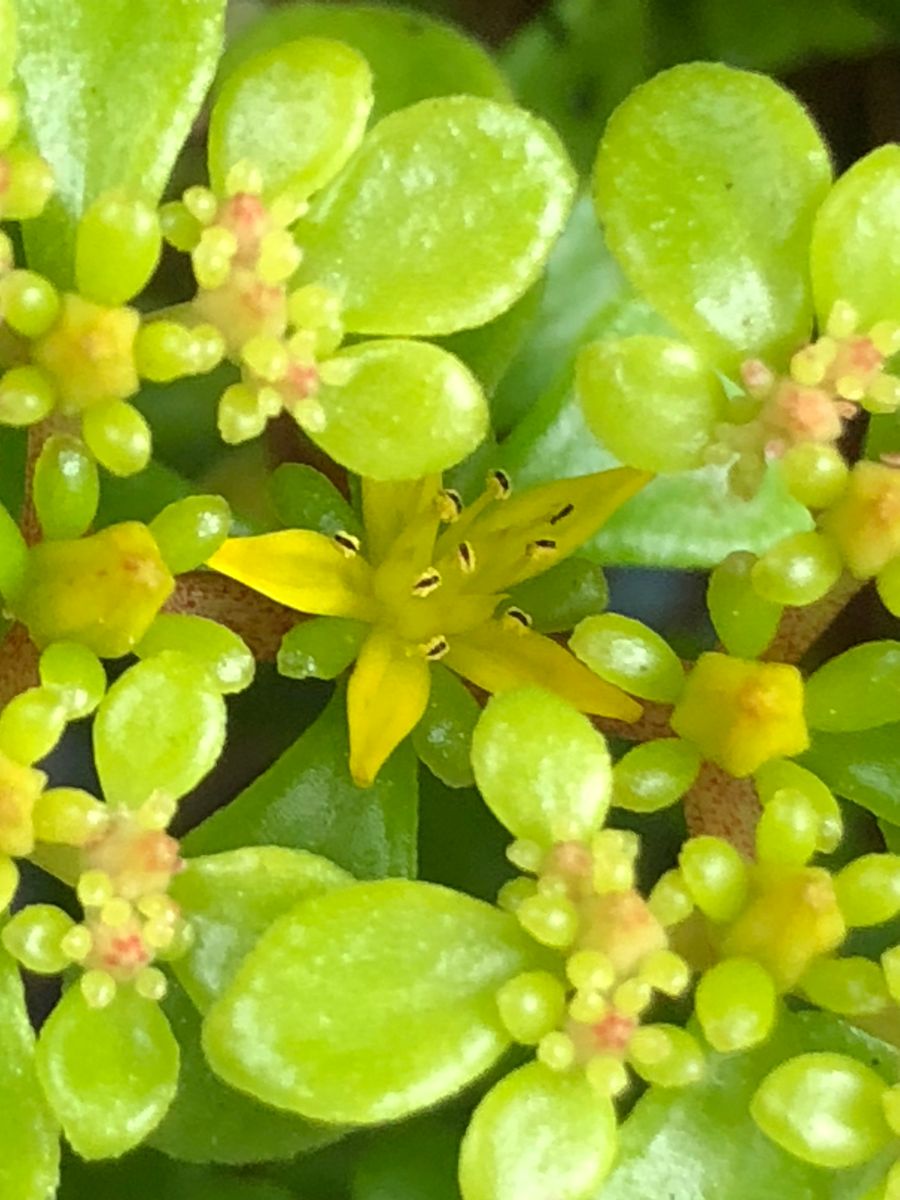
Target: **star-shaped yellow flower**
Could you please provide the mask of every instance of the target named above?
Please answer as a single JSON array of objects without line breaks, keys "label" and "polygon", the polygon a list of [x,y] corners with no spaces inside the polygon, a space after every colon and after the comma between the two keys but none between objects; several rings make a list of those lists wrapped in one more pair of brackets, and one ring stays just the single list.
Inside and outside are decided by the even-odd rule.
[{"label": "star-shaped yellow flower", "polygon": [[227,541],[208,562],[212,568],[301,613],[350,618],[372,626],[360,649],[347,690],[351,772],[358,785],[369,786],[390,754],[423,716],[431,689],[430,665],[437,660],[488,693],[533,682],[556,692],[584,712],[635,721],[641,710],[634,700],[593,673],[561,645],[531,629],[526,615],[501,603],[511,587],[548,569],[583,543],[650,478],[645,473],[626,468],[545,484],[513,497],[505,474],[494,471],[482,496],[466,508],[455,492],[442,489],[439,475],[400,484],[362,480],[365,544],[348,534],[327,535],[309,530],[288,530]]}]

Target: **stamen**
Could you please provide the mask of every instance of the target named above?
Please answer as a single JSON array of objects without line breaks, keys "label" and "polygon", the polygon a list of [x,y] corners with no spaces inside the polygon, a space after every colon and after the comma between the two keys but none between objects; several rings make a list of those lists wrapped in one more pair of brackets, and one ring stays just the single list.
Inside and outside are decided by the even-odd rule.
[{"label": "stamen", "polygon": [[514,606],[507,609],[504,615],[504,619],[516,625],[527,629],[532,627],[532,619],[526,612]]},{"label": "stamen", "polygon": [[360,553],[361,547],[361,543],[359,538],[345,531],[339,531],[333,535],[333,540],[341,549],[347,557],[351,557]]},{"label": "stamen", "polygon": [[530,558],[537,558],[549,556],[555,552],[557,548],[557,543],[554,539],[546,538],[540,538],[528,544],[526,548],[526,555]]},{"label": "stamen", "polygon": [[438,636],[420,646],[420,649],[426,659],[430,661],[436,661],[444,657],[449,651],[450,648],[448,640],[442,636]]},{"label": "stamen", "polygon": [[470,542],[462,542],[458,544],[457,553],[461,569],[465,574],[470,574],[475,570],[476,564],[475,552]]},{"label": "stamen", "polygon": [[432,567],[422,573],[413,585],[412,590],[413,594],[419,597],[426,597],[435,591],[442,584],[442,578],[440,572],[436,569]]},{"label": "stamen", "polygon": [[574,510],[574,504],[568,503],[549,519],[549,523],[551,526],[555,525],[570,515]]},{"label": "stamen", "polygon": [[437,494],[436,501],[440,520],[444,523],[449,524],[455,522],[459,517],[463,509],[463,499],[457,491],[450,489],[444,489]]},{"label": "stamen", "polygon": [[505,499],[511,494],[511,482],[508,475],[502,470],[498,469],[490,472],[487,481],[487,486],[489,491],[493,492],[497,499]]}]

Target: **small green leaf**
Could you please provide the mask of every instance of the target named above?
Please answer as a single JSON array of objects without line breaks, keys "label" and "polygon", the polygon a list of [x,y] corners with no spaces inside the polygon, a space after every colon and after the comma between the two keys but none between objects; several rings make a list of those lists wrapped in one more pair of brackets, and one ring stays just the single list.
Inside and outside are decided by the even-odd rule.
[{"label": "small green leaf", "polygon": [[278,672],[287,677],[297,679],[316,678],[326,680],[335,679],[345,671],[358,656],[371,628],[367,623],[347,618],[323,616],[301,621],[283,636],[277,655]]},{"label": "small green leaf", "polygon": [[[55,1123],[40,1088],[35,1067],[34,1033],[26,1010],[24,993],[17,964],[0,946],[0,1193],[4,1200],[42,1200],[55,1194],[59,1170],[59,1138]],[[2,9],[0,9],[0,35],[2,35]]]},{"label": "small green leaf", "polygon": [[481,711],[479,704],[471,693],[456,675],[439,665],[432,669],[430,694],[426,711],[412,732],[412,742],[417,755],[442,782],[453,788],[469,787],[475,782],[470,760],[472,735]]},{"label": "small green leaf", "polygon": [[220,65],[220,79],[225,81],[249,58],[287,42],[309,36],[334,39],[354,48],[367,60],[374,76],[374,119],[433,96],[465,94],[505,101],[510,98],[509,88],[498,67],[481,45],[455,28],[423,14],[372,5],[305,3],[268,11],[232,41]]},{"label": "small green leaf", "polygon": [[[291,1158],[337,1140],[345,1132],[339,1127],[317,1125],[290,1114],[280,1112],[226,1086],[210,1070],[201,1047],[201,1017],[181,987],[170,981],[169,991],[163,1003],[163,1009],[180,1046],[181,1064],[177,1094],[165,1118],[151,1136],[150,1144],[175,1158],[194,1163],[217,1163],[240,1164]],[[171,1194],[166,1190],[155,1194],[169,1200]],[[194,1200],[193,1193],[186,1200]]]},{"label": "small green leaf", "polygon": [[514,836],[549,846],[555,842],[586,839],[603,824],[611,793],[611,763],[604,739],[581,713],[554,694],[535,687],[522,687],[491,697],[480,719],[473,738],[472,759],[476,780],[488,806]]},{"label": "small green leaf", "polygon": [[820,777],[837,794],[862,806],[877,816],[895,824],[900,824],[900,798],[896,783],[900,775],[900,723],[857,732],[839,733],[813,733],[811,748],[799,761]]},{"label": "small green leaf", "polygon": [[277,468],[271,476],[272,499],[278,516],[285,527],[310,529],[329,535],[346,532],[359,536],[363,526],[348,502],[326,476],[307,464],[286,463]]},{"label": "small green leaf", "polygon": [[805,692],[806,715],[810,728],[831,732],[851,732],[864,730],[900,721],[900,642],[883,640],[857,645],[825,663],[807,680]]},{"label": "small green leaf", "polygon": [[405,1116],[454,1093],[492,1066],[509,1042],[498,1017],[494,993],[499,985],[525,967],[530,949],[513,918],[477,900],[431,884],[386,880],[342,888],[304,902],[274,924],[247,958],[229,989],[207,1014],[202,1042],[212,1068],[227,1082],[270,1104],[316,1119],[359,1124],[377,1123]]},{"label": "small green leaf", "polygon": [[347,45],[318,38],[302,38],[251,58],[229,75],[218,96],[210,118],[209,163],[212,186],[222,192],[229,169],[243,160],[251,162],[261,170],[266,191],[272,197],[286,191],[302,200],[319,189],[341,169],[362,139],[372,102],[371,73],[365,59]]},{"label": "small green leaf", "polygon": [[834,1170],[861,1165],[876,1157],[894,1138],[885,1118],[881,1100],[886,1088],[883,1078],[863,1064],[845,1055],[831,1052],[816,1052],[789,1058],[766,1076],[752,1098],[751,1113],[756,1123],[771,1140],[802,1161]]},{"label": "small green leaf", "polygon": [[343,298],[346,328],[357,333],[408,335],[446,334],[486,323],[510,307],[534,283],[567,216],[575,187],[571,167],[554,131],[522,109],[469,96],[429,99],[384,118],[371,132],[348,167],[321,196],[296,231],[305,252],[300,278],[328,285]]},{"label": "small green leaf", "polygon": [[725,418],[726,401],[720,379],[690,346],[676,340],[646,335],[618,339],[605,338],[584,348],[577,361],[577,389],[589,425],[595,434],[621,462],[657,473],[679,472],[700,466],[716,424]]},{"label": "small green leaf", "polygon": [[0,597],[11,598],[21,585],[25,577],[28,555],[26,543],[16,523],[4,507],[0,503]]},{"label": "small green leaf", "polygon": [[131,988],[120,989],[111,1004],[102,1010],[89,1007],[77,985],[68,990],[43,1026],[37,1045],[37,1071],[50,1104],[62,1125],[69,1143],[83,1159],[118,1157],[139,1144],[162,1120],[175,1094],[179,1067],[179,1049],[165,1017],[156,1003],[142,998]]},{"label": "small green leaf", "polygon": [[195,935],[188,953],[173,963],[174,971],[197,1008],[204,1012],[232,979],[241,962],[273,921],[304,898],[353,882],[353,878],[330,861],[304,851],[270,846],[248,847],[188,860],[184,872],[174,879],[169,893],[179,903]]},{"label": "small green leaf", "polygon": [[205,671],[209,683],[224,695],[245,690],[252,683],[256,664],[251,652],[241,637],[226,626],[209,618],[179,613],[160,613],[135,649],[135,654],[145,660],[169,651],[180,652]]},{"label": "small green leaf", "polygon": [[157,790],[179,799],[193,789],[215,764],[225,742],[226,710],[220,692],[210,683],[205,668],[178,651],[165,651],[132,667],[114,684],[99,707],[93,729],[95,761],[106,800],[114,806],[137,808]]},{"label": "small green leaf", "polygon": [[344,694],[339,690],[321,716],[277,761],[234,800],[195,829],[182,843],[188,855],[212,853],[248,845],[272,845],[309,850],[332,860],[358,878],[414,874],[416,858],[417,791],[415,756],[409,746],[398,747],[371,787],[361,790],[352,783],[348,767],[348,743]]},{"label": "small green leaf", "polygon": [[571,556],[540,575],[515,586],[510,592],[510,601],[532,618],[534,628],[543,633],[555,633],[572,629],[582,618],[602,612],[609,602],[609,589],[601,567],[579,556]]},{"label": "small green leaf", "polygon": [[617,1137],[616,1115],[611,1102],[591,1087],[581,1071],[571,1074],[558,1073],[534,1061],[509,1074],[490,1090],[475,1110],[462,1145],[460,1160],[460,1184],[464,1200],[567,1200],[584,1200],[610,1171],[615,1154]]},{"label": "small green leaf", "polygon": [[742,359],[760,355],[776,365],[809,335],[813,313],[806,272],[812,220],[830,184],[829,154],[800,102],[770,79],[717,64],[695,63],[672,68],[635,90],[611,118],[599,152],[595,177],[595,198],[610,247],[634,285],[658,311],[723,370],[733,371]]},{"label": "small green leaf", "polygon": [[753,1052],[730,1056],[710,1055],[707,1073],[701,1083],[680,1091],[650,1090],[638,1103],[621,1129],[619,1162],[594,1200],[696,1200],[707,1197],[728,1200],[860,1200],[883,1174],[896,1152],[892,1151],[870,1167],[834,1173],[802,1163],[773,1144],[755,1125],[749,1113],[750,1100],[763,1078],[788,1057],[806,1051],[830,1051],[849,1055],[874,1067],[891,1084],[897,1077],[897,1051],[828,1014],[810,1012],[785,1015],[772,1038]]},{"label": "small green leaf", "polygon": [[857,311],[863,330],[880,320],[900,321],[900,145],[886,145],[878,148],[856,163],[839,179],[821,206],[814,225],[811,255],[814,296],[820,321],[825,322],[836,300],[848,302]]},{"label": "small green leaf", "polygon": [[356,473],[376,480],[402,480],[419,478],[452,467],[473,451],[488,433],[489,419],[487,403],[478,380],[459,359],[439,347],[424,342],[389,339],[360,343],[336,354],[328,365],[348,372],[338,383],[321,385],[313,405],[296,407],[295,414],[300,425],[329,456]]},{"label": "small green leaf", "polygon": [[25,227],[29,264],[63,286],[71,285],[74,263],[75,222],[91,201],[110,188],[135,189],[147,202],[156,202],[167,183],[176,158],[200,108],[220,54],[225,0],[155,0],[150,4],[126,0],[80,0],[62,19],[58,0],[17,0],[20,52],[18,68],[25,95],[25,113],[37,149],[53,168],[57,191],[45,214]]}]

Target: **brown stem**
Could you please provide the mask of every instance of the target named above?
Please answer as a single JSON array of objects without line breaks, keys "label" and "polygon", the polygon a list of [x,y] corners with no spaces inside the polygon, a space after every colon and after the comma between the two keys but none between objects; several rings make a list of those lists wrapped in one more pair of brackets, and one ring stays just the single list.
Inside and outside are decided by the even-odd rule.
[{"label": "brown stem", "polygon": [[282,638],[287,631],[304,618],[297,612],[264,597],[228,577],[209,571],[195,571],[178,577],[174,594],[166,605],[166,610],[173,613],[201,616],[215,620],[227,626],[244,639],[258,661],[274,661]]},{"label": "brown stem", "polygon": [[17,623],[12,626],[0,643],[0,710],[4,707],[12,698],[25,690],[38,684],[38,651],[30,639],[24,626]]},{"label": "brown stem", "polygon": [[806,607],[785,609],[774,639],[761,658],[768,661],[796,664],[802,660],[809,649],[826,631],[864,584],[845,573],[834,587],[822,599]]}]

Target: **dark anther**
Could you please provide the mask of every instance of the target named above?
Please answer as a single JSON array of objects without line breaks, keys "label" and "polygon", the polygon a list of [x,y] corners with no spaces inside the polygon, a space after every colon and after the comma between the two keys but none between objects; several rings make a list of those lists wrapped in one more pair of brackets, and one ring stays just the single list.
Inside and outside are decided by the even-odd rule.
[{"label": "dark anther", "polygon": [[574,510],[574,504],[570,503],[567,503],[554,515],[550,518],[549,523],[551,526],[556,524],[570,515]]},{"label": "dark anther", "polygon": [[532,627],[532,619],[527,613],[520,609],[514,606],[507,609],[504,615],[514,621],[526,628]]},{"label": "dark anther", "polygon": [[495,485],[499,498],[505,498],[510,494],[511,488],[511,483],[508,475],[502,470],[498,469],[491,472],[489,479]]},{"label": "dark anther", "polygon": [[460,542],[457,549],[460,565],[464,573],[471,573],[475,568],[475,553],[470,543],[466,542]]},{"label": "dark anther", "polygon": [[430,568],[423,572],[413,585],[412,591],[416,596],[423,597],[428,595],[440,586],[442,581],[440,573],[434,568]]},{"label": "dark anther", "polygon": [[424,649],[426,658],[433,661],[441,658],[445,656],[449,650],[449,644],[445,637],[438,636],[428,643]]},{"label": "dark anther", "polygon": [[339,531],[333,535],[333,540],[345,553],[353,555],[359,553],[361,548],[361,543],[359,538],[344,531]]}]

